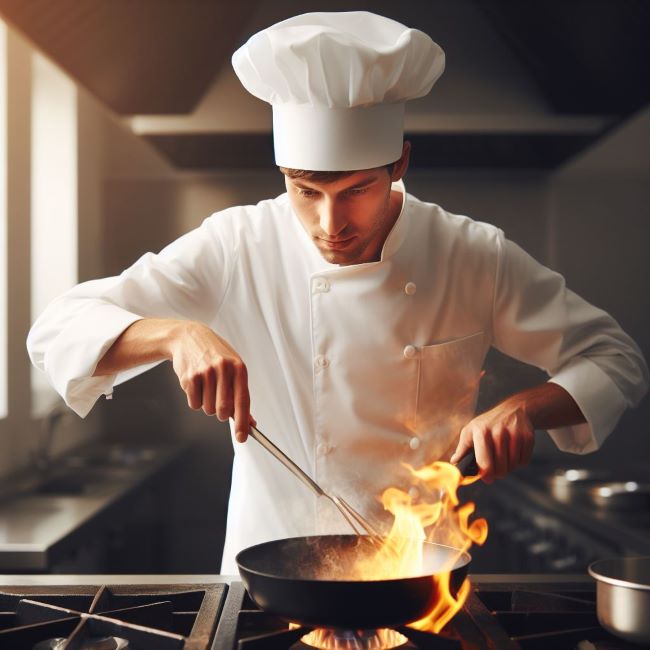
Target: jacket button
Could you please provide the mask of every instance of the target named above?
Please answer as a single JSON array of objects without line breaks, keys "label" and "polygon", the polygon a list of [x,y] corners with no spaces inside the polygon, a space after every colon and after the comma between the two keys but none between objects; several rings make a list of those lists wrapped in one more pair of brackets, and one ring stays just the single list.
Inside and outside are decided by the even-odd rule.
[{"label": "jacket button", "polygon": [[409,446],[413,451],[417,450],[420,446],[420,439],[414,436],[409,441]]},{"label": "jacket button", "polygon": [[313,285],[313,289],[315,293],[327,293],[330,289],[330,282],[325,278],[319,277],[314,279]]},{"label": "jacket button", "polygon": [[415,283],[413,282],[409,282],[405,285],[404,290],[407,295],[412,295],[416,293],[417,288]]},{"label": "jacket button", "polygon": [[326,443],[321,442],[317,446],[316,450],[318,455],[321,456],[327,455],[331,450],[331,446]]},{"label": "jacket button", "polygon": [[412,359],[416,356],[417,352],[416,348],[412,345],[408,345],[404,348],[403,352],[403,356],[408,359]]},{"label": "jacket button", "polygon": [[324,368],[328,367],[329,365],[329,360],[326,356],[322,355],[318,355],[315,359],[315,363],[317,367]]}]

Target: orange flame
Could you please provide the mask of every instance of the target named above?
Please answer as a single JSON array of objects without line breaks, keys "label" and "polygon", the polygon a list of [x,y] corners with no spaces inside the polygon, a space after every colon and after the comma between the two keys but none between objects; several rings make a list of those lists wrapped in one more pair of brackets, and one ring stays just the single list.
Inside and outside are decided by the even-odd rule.
[{"label": "orange flame", "polygon": [[420,486],[418,502],[408,493],[393,487],[387,489],[382,496],[382,504],[394,517],[391,530],[378,550],[369,557],[359,561],[354,571],[366,579],[388,579],[398,577],[423,575],[427,571],[424,561],[424,540],[444,545],[454,549],[445,565],[432,576],[436,596],[434,607],[424,618],[409,625],[417,629],[438,633],[463,605],[470,591],[470,581],[466,578],[456,593],[452,593],[450,582],[451,571],[464,553],[473,543],[482,545],[487,537],[487,522],[483,519],[468,520],[476,508],[473,503],[460,504],[457,494],[458,486],[474,483],[479,477],[464,477],[455,466],[445,462],[436,462],[417,470],[407,465],[414,478],[418,480]]}]

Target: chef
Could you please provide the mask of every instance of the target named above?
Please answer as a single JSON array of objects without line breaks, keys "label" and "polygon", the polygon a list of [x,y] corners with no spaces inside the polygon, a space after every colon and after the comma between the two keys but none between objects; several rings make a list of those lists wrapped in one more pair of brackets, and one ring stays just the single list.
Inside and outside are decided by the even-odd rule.
[{"label": "chef", "polygon": [[[325,489],[340,495],[372,519],[383,517],[378,495],[391,484],[405,488],[417,501],[420,488],[405,465],[418,467],[438,459],[457,461],[473,447],[483,477],[488,482],[529,461],[536,429],[546,429],[560,449],[583,454],[599,448],[625,408],[638,402],[646,391],[649,374],[640,351],[611,317],[568,290],[561,276],[536,262],[495,227],[453,214],[408,194],[403,182],[411,147],[402,140],[404,103],[427,94],[444,69],[444,51],[425,34],[369,12],[304,14],[279,23],[256,34],[232,56],[234,69],[248,91],[271,104],[276,162],[285,176],[286,192],[273,199],[220,211],[157,254],[147,253],[119,276],[83,283],[51,303],[32,328],[27,342],[31,358],[74,411],[84,417],[101,395],[111,395],[115,384],[169,359],[190,407],[231,422],[232,437],[243,443],[253,421]],[[340,515],[318,499],[256,443],[236,444],[222,572],[236,574],[235,554],[244,547],[274,538],[348,531]],[[474,411],[482,365],[489,346],[548,371],[549,382],[518,393],[476,417]]]}]

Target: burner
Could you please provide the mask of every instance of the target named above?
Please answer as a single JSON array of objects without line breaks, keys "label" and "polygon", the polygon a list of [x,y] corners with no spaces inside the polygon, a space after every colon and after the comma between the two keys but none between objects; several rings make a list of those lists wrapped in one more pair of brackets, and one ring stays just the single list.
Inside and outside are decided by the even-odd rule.
[{"label": "burner", "polygon": [[351,631],[320,628],[312,631],[301,639],[302,644],[323,650],[388,650],[402,646],[408,642],[408,638],[394,630],[389,629],[371,630],[359,630]]}]

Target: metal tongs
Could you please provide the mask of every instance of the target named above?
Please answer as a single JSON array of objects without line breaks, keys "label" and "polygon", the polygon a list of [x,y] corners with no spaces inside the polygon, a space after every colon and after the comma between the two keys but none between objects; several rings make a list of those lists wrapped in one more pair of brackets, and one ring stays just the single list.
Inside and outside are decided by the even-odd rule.
[{"label": "metal tongs", "polygon": [[379,532],[356,510],[341,497],[326,492],[296,464],[277,447],[263,434],[256,427],[251,425],[250,435],[318,496],[327,498],[333,503],[357,535],[362,535],[366,534],[372,537],[380,537]]}]

